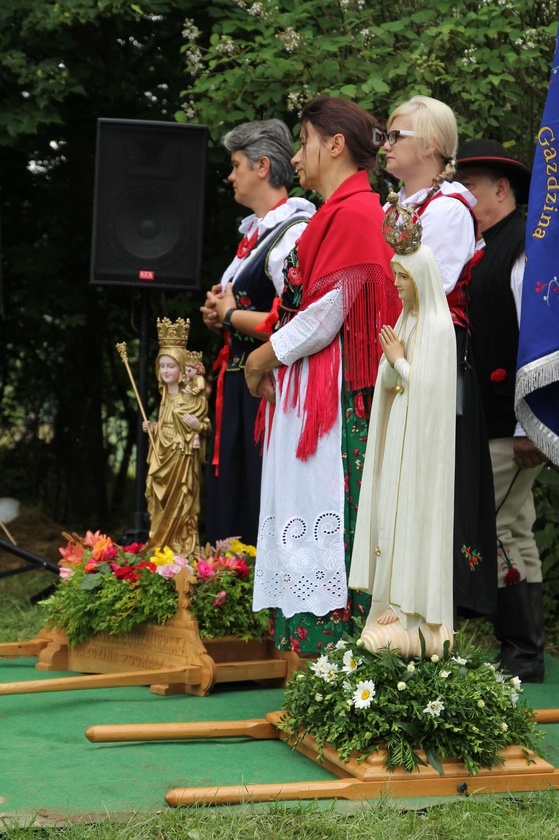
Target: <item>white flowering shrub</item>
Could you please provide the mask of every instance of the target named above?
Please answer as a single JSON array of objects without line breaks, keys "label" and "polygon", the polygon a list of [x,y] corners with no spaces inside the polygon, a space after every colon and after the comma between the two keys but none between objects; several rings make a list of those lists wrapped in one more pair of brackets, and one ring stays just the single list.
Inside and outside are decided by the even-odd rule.
[{"label": "white flowering shrub", "polygon": [[534,720],[534,712],[520,698],[522,691],[520,680],[497,669],[487,658],[487,653],[473,647],[460,653],[460,639],[452,653],[447,646],[444,656],[404,661],[395,650],[385,649],[373,655],[353,638],[348,636],[301,672],[297,672],[288,685],[281,728],[293,734],[291,742],[295,747],[306,733],[317,739],[319,758],[327,744],[337,749],[343,761],[352,756],[362,759],[383,746],[387,751],[387,766],[390,771],[399,766],[411,771],[424,762],[418,751],[423,750],[429,763],[442,773],[442,762],[450,758],[461,759],[470,774],[475,774],[480,767],[488,768],[504,763],[500,750],[515,743],[533,751],[542,735]]},{"label": "white flowering shrub", "polygon": [[326,4],[321,0],[210,0],[206,9],[213,22],[212,31],[196,38],[193,20],[184,22],[185,101],[196,101],[195,118],[179,110],[176,119],[206,122],[215,141],[231,126],[251,119],[279,117],[292,124],[304,105],[319,94],[337,95],[352,99],[382,118],[399,102],[417,93],[432,95],[448,103],[457,113],[462,141],[475,136],[485,135],[516,147],[515,154],[529,163],[544,103],[557,25],[556,3],[551,0],[445,0],[400,1],[391,4],[367,3],[363,0],[338,0]]}]

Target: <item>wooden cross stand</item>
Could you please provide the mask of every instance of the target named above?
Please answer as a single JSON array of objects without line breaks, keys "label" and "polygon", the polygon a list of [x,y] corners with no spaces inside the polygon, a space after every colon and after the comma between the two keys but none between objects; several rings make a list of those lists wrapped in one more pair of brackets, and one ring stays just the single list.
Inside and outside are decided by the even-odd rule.
[{"label": "wooden cross stand", "polygon": [[[169,806],[238,804],[244,802],[340,798],[352,800],[374,799],[389,794],[395,797],[441,796],[461,794],[515,792],[547,788],[559,789],[559,772],[552,765],[530,753],[530,763],[523,748],[512,746],[502,752],[506,764],[489,770],[481,769],[476,776],[469,775],[461,761],[453,760],[443,763],[443,777],[428,764],[411,773],[403,769],[390,772],[385,769],[386,752],[381,749],[359,764],[353,757],[347,763],[341,760],[336,750],[328,747],[324,749],[322,766],[339,778],[327,781],[296,783],[195,788],[176,788],[167,792],[165,799]],[[283,712],[271,712],[261,719],[212,722],[93,726],[86,731],[86,737],[92,742],[146,741],[246,737],[256,739],[280,739],[288,743],[292,736],[278,728]],[[298,751],[318,763],[316,741],[308,734],[297,747]],[[559,708],[535,711],[538,723],[559,723]]]},{"label": "wooden cross stand", "polygon": [[149,685],[153,693],[163,695],[186,693],[207,696],[217,683],[244,681],[272,681],[281,686],[300,665],[297,654],[275,650],[272,639],[244,642],[233,636],[201,640],[197,623],[190,612],[189,583],[187,569],[175,577],[179,598],[176,616],[161,626],[153,625],[131,632],[117,635],[99,634],[78,647],[69,643],[65,633],[58,629],[41,631],[36,639],[25,642],[0,644],[0,657],[38,656],[36,669],[42,671],[75,671],[86,675],[0,684],[0,695],[143,685]]}]

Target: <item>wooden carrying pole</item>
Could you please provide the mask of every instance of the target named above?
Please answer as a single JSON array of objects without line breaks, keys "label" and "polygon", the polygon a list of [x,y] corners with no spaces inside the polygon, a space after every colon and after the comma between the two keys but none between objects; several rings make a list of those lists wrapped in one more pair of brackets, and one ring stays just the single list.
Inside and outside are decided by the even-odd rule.
[{"label": "wooden carrying pole", "polygon": [[170,684],[199,684],[201,680],[201,668],[195,666],[185,668],[180,666],[156,669],[79,676],[6,683],[0,685],[0,696],[5,695],[77,690],[150,685],[162,682]]},{"label": "wooden carrying pole", "polygon": [[[275,725],[282,717],[282,712],[272,712],[265,718],[230,721],[219,721],[168,723],[96,725],[89,727],[85,734],[89,741],[98,742],[178,740],[213,738],[246,737],[274,740],[282,737],[282,731]],[[538,724],[548,724],[559,723],[559,708],[534,710],[534,717]]]},{"label": "wooden carrying pole", "polygon": [[[511,746],[501,752],[505,763],[491,769],[481,768],[475,777],[468,774],[462,762],[457,759],[445,761],[443,776],[427,763],[412,774],[401,768],[388,772],[382,749],[361,763],[352,757],[345,763],[333,748],[326,746],[318,763],[317,746],[313,737],[305,734],[296,749],[335,775],[339,779],[324,781],[197,788],[176,788],[168,791],[165,800],[172,807],[188,805],[218,805],[289,800],[341,798],[351,800],[363,800],[379,798],[388,794],[397,797],[448,795],[479,793],[497,793],[559,788],[559,771],[546,761],[532,754],[528,757],[523,747]],[[559,709],[537,710],[534,717],[540,722],[550,723],[559,721]],[[216,722],[214,737],[226,736],[229,722]],[[276,712],[266,715],[266,722],[279,726],[283,713]],[[289,742],[291,736],[282,730],[278,737]]]},{"label": "wooden carrying pole", "polygon": [[89,727],[85,734],[88,740],[95,743],[102,742],[144,741],[204,739],[215,737],[224,738],[251,738],[257,740],[278,740],[281,732],[271,723],[264,719],[253,719],[249,720],[214,722],[210,721],[190,723],[136,724],[108,725],[98,725]]},{"label": "wooden carrying pole", "polygon": [[399,798],[506,793],[559,788],[559,771],[548,764],[531,773],[524,758],[524,768],[517,762],[510,772],[500,774],[490,771],[473,777],[465,772],[459,775],[446,775],[425,779],[408,773],[406,778],[380,778],[376,781],[363,781],[357,778],[336,779],[324,781],[215,787],[211,788],[176,788],[167,792],[165,800],[170,807],[212,805],[226,805],[276,801],[292,801],[326,799],[341,799],[359,801],[384,798],[388,795]]},{"label": "wooden carrying pole", "polygon": [[0,644],[0,658],[13,658],[38,656],[43,649],[49,644],[50,638],[46,635],[43,637],[39,637],[26,641]]}]

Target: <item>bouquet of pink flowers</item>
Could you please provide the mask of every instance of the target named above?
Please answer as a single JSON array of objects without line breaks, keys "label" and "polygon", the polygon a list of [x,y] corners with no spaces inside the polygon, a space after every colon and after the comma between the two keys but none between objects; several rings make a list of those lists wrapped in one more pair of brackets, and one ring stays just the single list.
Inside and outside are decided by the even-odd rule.
[{"label": "bouquet of pink flowers", "polygon": [[176,554],[167,546],[146,551],[140,542],[121,546],[99,531],[87,531],[85,537],[65,534],[67,545],[60,548],[60,584],[49,598],[42,602],[47,611],[47,627],[59,627],[65,631],[71,644],[79,645],[100,631],[113,635],[130,631],[144,624],[163,624],[176,614],[178,595],[173,578],[186,567],[191,578],[191,611],[198,621],[201,637],[235,635],[243,639],[260,638],[268,632],[267,613],[253,614],[252,609],[252,593],[255,551],[254,547],[244,545],[234,538],[220,543],[213,549],[208,545],[203,556],[187,558]]},{"label": "bouquet of pink flowers", "polygon": [[243,544],[238,538],[230,538],[223,541],[217,541],[215,548],[207,545],[204,553],[197,557],[190,557],[190,565],[193,570],[195,581],[192,587],[191,610],[193,615],[198,622],[201,637],[214,637],[233,635],[243,640],[256,639],[260,640],[269,633],[269,619],[267,609],[254,614],[252,607],[252,599],[256,550],[253,546]]}]

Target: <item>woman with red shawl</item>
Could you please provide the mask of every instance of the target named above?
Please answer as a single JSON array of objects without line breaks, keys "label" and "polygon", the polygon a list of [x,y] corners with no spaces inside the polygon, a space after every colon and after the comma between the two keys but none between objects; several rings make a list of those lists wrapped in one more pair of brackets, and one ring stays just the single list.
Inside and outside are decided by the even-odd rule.
[{"label": "woman with red shawl", "polygon": [[354,103],[341,99],[324,97],[307,104],[302,113],[301,148],[292,159],[302,186],[320,193],[324,201],[286,261],[284,272],[286,282],[271,339],[249,355],[244,373],[250,390],[267,398],[260,514],[253,609],[275,608],[274,631],[276,647],[314,656],[337,642],[344,631],[355,632],[350,616],[368,612],[366,596],[354,593],[348,601],[347,576],[350,561],[371,396],[381,352],[377,337],[381,324],[394,324],[401,308],[390,278],[390,251],[381,233],[383,215],[378,196],[372,191],[367,173],[374,170],[383,135],[376,120]]}]

